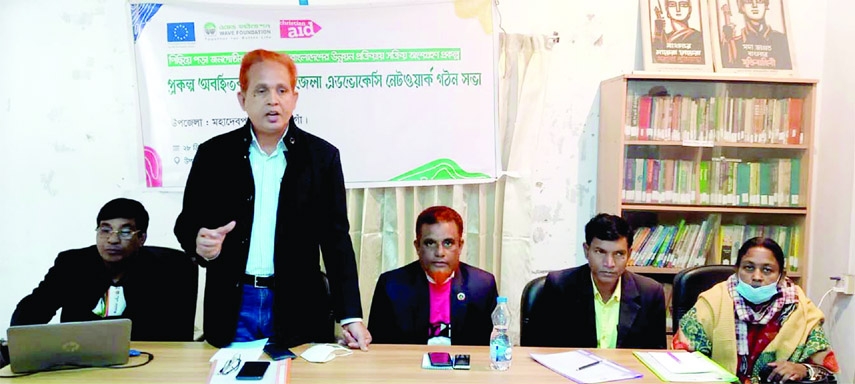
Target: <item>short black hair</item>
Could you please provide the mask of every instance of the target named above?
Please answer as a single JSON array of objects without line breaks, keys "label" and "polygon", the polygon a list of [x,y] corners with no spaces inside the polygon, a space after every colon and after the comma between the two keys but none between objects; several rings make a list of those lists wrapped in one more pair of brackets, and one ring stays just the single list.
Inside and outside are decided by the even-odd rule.
[{"label": "short black hair", "polygon": [[634,230],[626,220],[618,216],[604,213],[600,213],[594,217],[586,224],[585,228],[586,244],[590,245],[594,238],[606,241],[615,241],[621,238],[626,238],[627,246],[631,248],[633,241]]},{"label": "short black hair", "polygon": [[751,248],[758,247],[765,248],[772,252],[778,264],[780,272],[784,274],[784,256],[782,248],[775,241],[770,238],[762,237],[755,237],[748,240],[740,247],[736,261],[736,265],[737,267],[741,265],[741,261],[743,257]]},{"label": "short black hair", "polygon": [[142,233],[146,233],[149,222],[149,216],[143,205],[139,202],[135,200],[124,198],[117,198],[110,201],[103,206],[99,212],[96,219],[96,225],[99,225],[102,221],[119,218],[130,219],[134,219],[136,225],[136,229],[141,231]]}]

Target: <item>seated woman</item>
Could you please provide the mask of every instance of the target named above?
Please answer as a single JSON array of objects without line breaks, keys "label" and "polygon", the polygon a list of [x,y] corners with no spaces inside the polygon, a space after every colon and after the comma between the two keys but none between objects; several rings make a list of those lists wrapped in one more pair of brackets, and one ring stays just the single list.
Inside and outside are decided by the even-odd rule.
[{"label": "seated woman", "polygon": [[783,250],[772,239],[756,237],[749,240],[740,248],[736,262],[737,273],[700,295],[694,307],[681,319],[679,329],[672,342],[672,348],[702,352],[726,369],[736,374],[742,383],[757,383],[764,379],[760,373],[768,364],[770,381],[815,379],[839,369],[836,359],[822,327],[824,316],[797,285],[785,276]]}]

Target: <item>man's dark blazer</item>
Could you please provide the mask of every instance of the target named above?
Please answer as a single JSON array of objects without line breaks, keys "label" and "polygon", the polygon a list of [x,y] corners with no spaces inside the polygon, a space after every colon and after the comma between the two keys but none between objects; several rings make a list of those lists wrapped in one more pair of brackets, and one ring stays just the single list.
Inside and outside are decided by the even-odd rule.
[{"label": "man's dark blazer", "polygon": [[[349,233],[344,182],[338,150],[331,144],[298,128],[291,118],[284,140],[287,164],[281,183],[278,203],[274,251],[274,325],[276,342],[291,346],[311,342],[328,342],[334,340],[334,329],[328,327],[331,307],[337,320],[362,317],[355,257]],[[183,209],[177,220],[174,231],[183,249],[207,269],[204,305],[204,333],[207,342],[218,347],[226,346],[234,340],[242,297],[241,278],[245,273],[253,219],[255,194],[253,176],[249,159],[249,147],[252,140],[250,123],[248,119],[243,127],[215,137],[199,146],[184,191]],[[233,220],[237,222],[235,228],[226,236],[219,256],[209,262],[197,255],[195,241],[199,228],[215,229]],[[321,250],[330,286],[331,298],[327,295],[320,268]]]},{"label": "man's dark blazer", "polygon": [[[427,277],[420,263],[416,261],[400,268],[383,273],[378,280],[374,293],[368,325],[374,343],[405,344],[427,344],[430,312],[430,297]],[[488,345],[492,327],[491,314],[496,305],[497,289],[494,276],[490,273],[461,262],[452,281],[451,296],[451,337],[453,345]]]},{"label": "man's dark blazer", "polygon": [[[579,267],[550,272],[547,277],[543,289],[532,307],[528,329],[534,330],[529,345],[540,346],[597,348],[597,333],[595,316],[593,287],[590,266],[586,264]],[[621,292],[617,341],[616,348],[655,349],[666,349],[665,322],[665,307],[663,286],[651,278],[625,271],[621,278]]]},{"label": "man's dark blazer", "polygon": [[[165,248],[143,246],[129,262],[127,270],[119,282],[128,305],[120,317],[132,320],[132,341],[193,341],[198,279],[198,266],[181,251]],[[86,248],[64,251],[58,255],[53,266],[39,285],[32,293],[20,301],[12,316],[11,325],[45,324],[55,316],[57,309],[62,308],[61,322],[98,320],[102,318],[92,312],[112,283],[112,279],[95,245]]]}]

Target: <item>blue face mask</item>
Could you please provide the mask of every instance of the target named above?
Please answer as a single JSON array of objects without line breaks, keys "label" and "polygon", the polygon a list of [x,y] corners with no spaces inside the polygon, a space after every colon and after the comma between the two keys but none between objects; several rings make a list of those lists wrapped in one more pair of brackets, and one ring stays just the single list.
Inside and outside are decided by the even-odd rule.
[{"label": "blue face mask", "polygon": [[755,288],[739,279],[736,289],[737,293],[746,300],[754,304],[760,304],[769,301],[777,292],[777,281],[773,283]]}]

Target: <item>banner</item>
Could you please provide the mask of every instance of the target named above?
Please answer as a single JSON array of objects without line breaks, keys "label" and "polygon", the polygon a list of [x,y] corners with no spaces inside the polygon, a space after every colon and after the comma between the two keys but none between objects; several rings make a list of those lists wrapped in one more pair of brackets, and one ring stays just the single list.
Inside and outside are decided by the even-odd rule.
[{"label": "banner", "polygon": [[247,117],[238,104],[240,60],[246,52],[260,48],[288,53],[297,63],[299,97],[294,115],[297,126],[339,147],[347,187],[416,185],[495,181],[497,170],[495,47],[492,29],[492,1],[460,0],[425,3],[322,7],[183,3],[175,4],[131,3],[135,56],[138,75],[147,187],[183,187],[198,145],[212,137],[243,126]]}]

